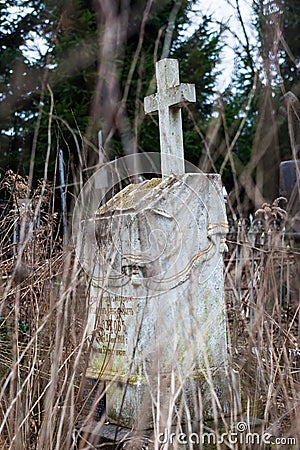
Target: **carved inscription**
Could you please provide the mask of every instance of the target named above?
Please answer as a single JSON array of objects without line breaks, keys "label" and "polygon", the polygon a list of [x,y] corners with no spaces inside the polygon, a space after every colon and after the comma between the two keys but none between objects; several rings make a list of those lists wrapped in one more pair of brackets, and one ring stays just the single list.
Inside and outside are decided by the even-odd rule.
[{"label": "carved inscription", "polygon": [[97,319],[97,329],[98,331],[96,339],[98,346],[98,350],[99,354],[110,356],[110,355],[125,356],[127,355],[128,337],[129,330],[131,323],[134,319],[135,309],[134,299],[130,297],[112,296],[108,296],[102,299],[102,305],[99,311],[99,315]]}]

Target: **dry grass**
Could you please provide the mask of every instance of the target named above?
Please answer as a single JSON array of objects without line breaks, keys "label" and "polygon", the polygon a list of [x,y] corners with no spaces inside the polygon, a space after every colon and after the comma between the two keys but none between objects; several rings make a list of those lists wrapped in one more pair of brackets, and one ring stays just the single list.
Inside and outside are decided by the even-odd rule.
[{"label": "dry grass", "polygon": [[[47,187],[47,193],[39,207],[42,212],[40,217],[35,209],[36,201],[33,195],[31,210],[15,212],[16,198],[12,197],[12,201],[1,220],[2,251],[1,270],[1,449],[75,449],[75,426],[83,419],[82,412],[93,418],[93,409],[86,410],[82,401],[83,382],[88,364],[90,347],[87,332],[87,320],[89,308],[89,296],[88,281],[81,272],[74,258],[72,249],[63,248],[57,237],[55,224],[58,219],[51,209],[51,189]],[[229,249],[225,263],[227,312],[231,366],[240,376],[243,417],[260,429],[266,430],[275,436],[299,438],[299,383],[300,379],[299,330],[299,249],[289,236],[284,234],[287,217],[257,217],[253,223],[240,222],[228,237]],[[18,220],[22,231],[22,221],[28,222],[28,213],[31,219],[32,230],[24,228],[24,235],[19,244],[12,246],[11,239],[14,220]],[[230,429],[233,420],[241,417],[235,409],[230,418],[218,419],[213,427],[224,427]],[[232,383],[231,389],[236,392],[237,387]],[[239,448],[231,444],[228,448]]]},{"label": "dry grass", "polygon": [[[47,158],[45,168],[45,178],[34,193],[30,188],[39,129],[38,123],[34,140],[29,182],[8,172],[0,187],[9,193],[8,203],[3,204],[0,226],[0,448],[4,450],[67,450],[94,447],[76,439],[76,426],[87,424],[94,416],[96,405],[87,400],[84,385],[94,333],[88,334],[88,317],[90,309],[90,281],[82,271],[74,255],[74,248],[62,244],[59,218],[55,213],[53,196],[56,188],[46,183],[53,121],[61,121],[53,115],[55,100],[48,85],[51,101],[49,118]],[[257,449],[282,448],[300,448],[299,384],[300,380],[299,291],[300,254],[299,233],[296,237],[285,233],[293,218],[283,213],[278,203],[262,207],[266,197],[273,200],[279,193],[270,191],[264,196],[265,187],[274,186],[270,179],[279,163],[278,128],[273,114],[269,114],[274,105],[271,90],[266,89],[261,102],[258,125],[249,163],[245,166],[234,151],[242,133],[258,82],[256,75],[252,91],[245,103],[242,117],[228,131],[223,106],[220,98],[220,115],[212,134],[206,138],[199,133],[199,140],[204,141],[206,171],[210,172],[220,154],[224,159],[221,171],[228,163],[233,176],[234,189],[229,193],[228,212],[233,218],[233,225],[228,238],[229,251],[225,261],[225,285],[229,346],[229,387],[232,397],[241,397],[242,416],[236,401],[229,417],[220,418],[217,409],[212,424],[199,419],[196,432],[201,435],[210,427],[216,434],[232,428],[234,422],[244,420],[250,429],[270,433],[275,437],[296,438],[295,444],[259,445]],[[94,164],[95,146],[90,141],[101,114],[106,125],[107,147],[117,127],[126,154],[137,148],[138,134],[143,113],[137,94],[134,130],[129,129],[126,108],[119,109],[119,99],[125,102],[137,59],[132,64],[124,92],[121,96],[117,60],[124,37],[120,32],[120,49],[111,36],[123,27],[126,17],[111,9],[109,2],[102,2],[106,10],[101,43],[102,52],[98,67],[97,82],[92,101],[91,119],[83,139],[84,159],[80,166]],[[271,44],[263,65],[268,86],[272,86],[274,74],[279,63],[276,59],[272,67],[270,54],[276,55],[280,30],[274,26],[272,31],[277,39],[268,34]],[[186,429],[190,434],[195,426],[187,404],[183,400],[177,422],[177,432],[181,431],[181,417],[186,416]],[[169,25],[163,45],[165,57],[169,54],[176,2],[169,19]],[[226,443],[197,448],[255,449],[255,444]],[[151,0],[144,11],[139,44],[135,53],[138,59],[142,44]],[[260,211],[251,223],[241,220],[252,205]],[[107,81],[108,98],[100,105],[99,98],[104,95],[103,81]],[[157,438],[160,430],[155,428],[153,443],[155,450],[160,448]],[[81,184],[86,173],[80,172],[72,182]],[[80,156],[77,132],[73,130],[74,139]],[[131,441],[125,448],[142,448]],[[219,147],[218,154],[212,155],[213,144]],[[176,402],[174,394],[169,400],[173,408]],[[236,372],[240,378],[240,391],[236,379]],[[154,398],[151,408],[157,413]],[[156,53],[159,46],[160,34],[157,38]],[[281,81],[282,95],[286,91]],[[216,394],[212,383],[211,394]],[[16,231],[20,236],[13,240]],[[199,392],[198,406],[202,400]],[[166,443],[164,450],[172,446]]]}]

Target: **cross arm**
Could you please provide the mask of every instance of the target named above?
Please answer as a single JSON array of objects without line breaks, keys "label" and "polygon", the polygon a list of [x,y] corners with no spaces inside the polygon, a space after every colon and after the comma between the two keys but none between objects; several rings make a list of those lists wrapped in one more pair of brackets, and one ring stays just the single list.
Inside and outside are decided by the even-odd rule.
[{"label": "cross arm", "polygon": [[188,103],[196,102],[196,98],[195,85],[193,84],[181,83],[180,85],[169,87],[167,93],[167,95],[160,99],[157,93],[149,96],[145,97],[144,102],[144,108],[145,114],[153,114],[157,112],[159,108],[159,101],[164,102],[166,106],[175,107],[179,108],[183,106]]},{"label": "cross arm", "polygon": [[153,94],[144,98],[144,108],[145,114],[153,114],[158,111],[158,101],[157,94]]},{"label": "cross arm", "polygon": [[170,106],[179,107],[181,107],[188,103],[191,103],[196,102],[196,97],[195,86],[196,85],[192,84],[181,83],[180,85],[172,87],[169,88],[169,94],[168,96],[169,102],[168,102]]}]

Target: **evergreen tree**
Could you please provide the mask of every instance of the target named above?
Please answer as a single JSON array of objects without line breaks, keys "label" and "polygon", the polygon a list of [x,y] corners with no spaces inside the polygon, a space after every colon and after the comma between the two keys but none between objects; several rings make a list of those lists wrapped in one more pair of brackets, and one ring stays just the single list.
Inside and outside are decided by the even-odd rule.
[{"label": "evergreen tree", "polygon": [[[26,175],[29,171],[31,153],[35,158],[34,174],[37,179],[43,175],[46,155],[50,150],[49,175],[53,174],[58,148],[64,148],[68,163],[75,173],[78,165],[91,166],[97,161],[97,130],[103,129],[105,147],[110,157],[134,151],[159,151],[158,128],[152,126],[151,119],[145,120],[143,109],[143,97],[155,90],[154,76],[155,70],[154,62],[161,57],[173,56],[179,58],[183,80],[189,82],[195,81],[198,89],[198,104],[193,110],[197,127],[207,120],[213,89],[213,72],[217,59],[217,36],[209,32],[207,17],[193,36],[185,42],[181,34],[187,22],[187,15],[194,2],[186,0],[144,1],[119,2],[115,0],[110,2],[84,2],[80,0],[58,1],[47,0],[43,2],[19,2],[17,12],[10,9],[10,3],[5,4],[2,17],[7,16],[9,21],[1,23],[0,40],[3,55],[0,74],[3,95],[0,104],[1,140],[1,167],[17,170]],[[196,162],[201,150],[197,144],[195,133],[186,119],[187,137],[186,141],[187,157]],[[35,38],[37,34],[44,42],[44,54],[28,53],[31,38]],[[190,78],[193,73],[195,80]]]},{"label": "evergreen tree", "polygon": [[212,31],[212,21],[211,17],[204,16],[201,23],[198,28],[189,39],[179,42],[175,47],[172,53],[175,58],[179,59],[181,68],[182,80],[189,83],[194,83],[196,88],[196,103],[189,106],[190,115],[184,114],[184,133],[186,156],[187,159],[196,165],[198,165],[202,155],[207,153],[202,138],[205,134],[211,120],[212,109],[214,101],[216,78],[218,74],[216,68],[220,58],[222,27],[217,31]]},{"label": "evergreen tree", "polygon": [[299,85],[298,81],[299,45],[295,37],[299,25],[298,2],[291,0],[253,0],[254,25],[257,35],[257,44],[251,44],[241,18],[239,0],[236,0],[236,14],[240,20],[244,35],[236,52],[234,76],[230,85],[218,100],[217,108],[220,114],[220,132],[214,146],[219,159],[215,161],[217,170],[221,172],[233,206],[241,215],[248,214],[249,210],[259,207],[265,201],[273,201],[279,194],[279,162],[292,154],[286,119],[280,113],[282,105],[282,96],[290,89],[298,96]]},{"label": "evergreen tree", "polygon": [[31,93],[36,91],[39,86],[39,81],[41,74],[41,64],[30,65],[22,50],[26,45],[26,41],[32,36],[41,32],[41,11],[42,7],[40,2],[21,2],[9,1],[1,5],[0,16],[0,47],[1,51],[0,68],[0,122],[1,126],[0,145],[0,163],[2,168],[11,168],[18,171],[23,162],[23,148],[27,146],[28,130],[27,124],[33,114],[35,115],[36,108]]},{"label": "evergreen tree", "polygon": [[[262,131],[257,139],[259,152],[266,151],[261,170],[261,178],[264,177],[261,188],[268,200],[272,200],[279,192],[279,165],[281,160],[292,158],[291,143],[288,128],[287,117],[281,114],[283,107],[283,97],[290,89],[298,98],[300,94],[299,74],[300,46],[298,40],[294,38],[298,34],[300,6],[298,1],[292,0],[261,0],[253,3],[257,18],[256,26],[259,38],[259,47],[264,77],[261,81],[262,88],[259,98],[259,103],[261,107],[261,113]],[[268,146],[269,150],[264,151]]]}]

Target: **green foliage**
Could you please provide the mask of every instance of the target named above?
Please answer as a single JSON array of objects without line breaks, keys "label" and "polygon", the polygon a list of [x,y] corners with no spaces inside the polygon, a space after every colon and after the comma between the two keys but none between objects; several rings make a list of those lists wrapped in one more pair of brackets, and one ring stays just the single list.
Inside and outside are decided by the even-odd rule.
[{"label": "green foliage", "polygon": [[29,157],[31,141],[30,134],[31,123],[36,121],[38,106],[35,91],[40,88],[44,62],[44,57],[39,58],[35,64],[29,62],[24,52],[28,47],[28,43],[33,36],[38,35],[42,38],[44,34],[43,29],[43,3],[39,1],[20,2],[6,2],[5,6],[2,6],[0,28],[0,45],[1,51],[0,74],[0,89],[2,94],[0,98],[0,124],[1,128],[0,143],[0,163],[3,169],[11,168],[28,174]]},{"label": "green foliage", "polygon": [[[285,159],[291,154],[291,149],[287,123],[281,113],[282,107],[281,97],[289,90],[293,91],[296,95],[300,93],[300,86],[297,80],[297,71],[296,66],[299,62],[300,50],[298,41],[294,39],[299,22],[299,3],[292,0],[254,0],[253,4],[253,22],[257,36],[257,41],[254,46],[245,33],[236,54],[234,75],[230,85],[222,94],[220,101],[222,110],[224,115],[218,143],[222,151],[216,163],[217,170],[222,169],[223,180],[229,192],[232,191],[233,205],[237,201],[237,197],[245,200],[244,212],[247,213],[255,201],[253,189],[249,187],[253,184],[264,199],[272,200],[279,195],[279,170],[280,160]],[[232,141],[231,158],[224,167],[224,157]],[[235,192],[242,178],[247,181],[239,192]],[[244,192],[245,185],[247,193]]]},{"label": "green foliage", "polygon": [[[94,3],[78,0],[53,2],[49,1],[34,3],[35,9],[30,8],[31,3],[27,3],[28,8],[20,14],[20,21],[9,20],[9,36],[1,29],[0,44],[4,50],[0,68],[1,81],[4,94],[0,103],[0,120],[3,131],[1,135],[1,166],[28,173],[31,150],[37,123],[39,127],[35,165],[35,178],[42,177],[46,153],[51,137],[51,149],[49,174],[53,173],[58,148],[63,148],[72,167],[78,165],[78,144],[80,149],[84,146],[83,139],[93,118],[93,98],[97,84],[99,69],[103,63],[100,56],[105,44],[102,40],[106,18],[102,10],[94,9]],[[139,2],[132,0],[130,4],[130,18],[123,47],[115,54],[117,71],[115,75],[119,80],[119,102],[127,88],[125,118],[127,122],[122,129],[109,118],[105,104],[101,100],[106,94],[106,85],[109,80],[105,79],[98,101],[104,105],[89,137],[95,144],[99,126],[111,134],[107,149],[111,157],[124,154],[124,134],[143,151],[159,151],[158,127],[153,125],[153,117],[145,120],[142,106],[144,97],[154,91],[155,58],[159,59],[163,51],[166,33],[170,33],[168,22],[175,6],[172,0],[154,1],[143,31],[143,19],[147,2]],[[195,1],[183,0],[174,19],[172,34],[171,56],[178,58],[180,62],[182,81],[195,82],[197,89],[197,105],[192,110],[197,126],[204,127],[210,113],[215,75],[214,69],[218,59],[219,34],[209,31],[210,19],[204,18],[198,29],[188,40],[184,40],[183,31],[188,21],[187,15]],[[196,133],[190,120],[185,117],[187,158],[196,163],[201,151]],[[28,38],[37,32],[43,40],[47,50],[41,55],[24,53],[29,44]],[[49,113],[53,106],[53,112],[50,137],[49,132]],[[142,32],[142,47],[136,52]],[[6,16],[12,17],[7,3]],[[51,105],[50,89],[55,103]],[[23,1],[18,4],[23,9]],[[118,114],[116,106],[114,114]]]},{"label": "green foliage", "polygon": [[[272,67],[275,73],[280,69],[279,78],[276,80],[277,84],[283,84],[285,92],[294,88],[299,76],[300,46],[299,40],[294,37],[299,33],[300,17],[300,4],[298,0],[259,0],[254,3],[254,10],[257,16],[256,27],[259,34],[259,43],[261,48],[262,56],[270,61],[270,65],[276,63],[278,67]],[[297,87],[298,92],[300,92],[300,88]],[[278,39],[278,48],[276,48],[277,42]]]},{"label": "green foliage", "polygon": [[[299,78],[300,72],[299,68],[300,56],[300,44],[299,39],[296,38],[299,32],[300,22],[300,3],[296,0],[286,0],[281,2],[282,4],[283,21],[282,26],[282,30],[283,38],[288,47],[290,54],[285,59],[281,67],[282,74],[286,85],[286,89],[289,90],[293,88],[297,79]],[[282,42],[282,50],[286,50],[287,50],[287,46],[285,49]],[[298,86],[298,92],[300,92],[300,88]]]},{"label": "green foliage", "polygon": [[260,0],[254,3],[254,9],[257,19],[256,23],[259,39],[259,47],[262,58],[267,80],[272,89],[274,108],[277,120],[279,145],[281,158],[286,159],[291,157],[291,145],[289,136],[287,119],[279,112],[283,110],[281,98],[286,92],[291,91],[298,97],[300,96],[299,72],[300,52],[300,47],[299,40],[294,37],[298,34],[300,22],[300,3],[296,0]]},{"label": "green foliage", "polygon": [[215,81],[218,74],[216,68],[220,57],[222,28],[217,32],[212,30],[212,18],[204,16],[199,26],[192,35],[186,40],[177,44],[172,52],[172,56],[180,61],[180,67],[182,82],[194,83],[196,88],[196,103],[189,106],[193,120],[184,115],[185,158],[197,165],[198,165],[201,154],[204,150],[201,144],[202,139],[198,132],[205,134],[210,121],[215,91]]}]

